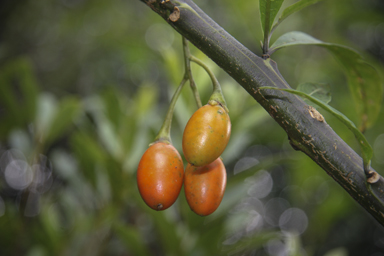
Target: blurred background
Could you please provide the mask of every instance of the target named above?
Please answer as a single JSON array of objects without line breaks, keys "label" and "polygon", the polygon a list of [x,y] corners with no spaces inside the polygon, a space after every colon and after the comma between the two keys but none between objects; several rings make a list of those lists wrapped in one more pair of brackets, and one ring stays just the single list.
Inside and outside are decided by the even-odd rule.
[{"label": "blurred background", "polygon": [[[191,45],[191,52],[209,65],[222,85],[232,119],[232,136],[223,157],[228,177],[227,188],[221,205],[216,212],[207,217],[196,216],[189,208],[182,191],[175,205],[163,212],[155,212],[145,205],[138,192],[135,173],[140,158],[161,127],[170,99],[184,72],[180,36],[147,6],[138,0],[38,0],[3,0],[0,4],[0,255],[48,256],[53,255],[197,255],[346,256],[351,255],[384,256],[384,229],[331,178],[305,155],[292,149],[284,132],[264,110],[231,78]],[[347,45],[357,50],[383,74],[384,50],[384,2],[380,0],[327,0],[307,8],[287,19],[275,32],[271,42],[284,33],[295,30],[305,32],[323,41]],[[356,122],[357,118],[342,68],[328,52],[321,48],[308,46],[287,48],[276,52],[272,57],[278,64],[281,73],[293,88],[304,82],[328,83],[331,87],[332,98],[331,105]],[[258,1],[195,0],[199,6],[238,40],[257,54],[261,56],[260,43],[262,37],[258,11]],[[183,128],[196,107],[190,88],[185,87],[176,107],[171,134],[174,146],[181,152],[181,140]],[[372,167],[384,175],[384,118],[379,118],[376,124],[365,133],[375,152]],[[204,105],[212,90],[208,74],[192,63],[192,70]],[[351,132],[331,116],[320,110],[333,129],[359,153],[359,148]],[[284,7],[296,1],[285,0]]]}]

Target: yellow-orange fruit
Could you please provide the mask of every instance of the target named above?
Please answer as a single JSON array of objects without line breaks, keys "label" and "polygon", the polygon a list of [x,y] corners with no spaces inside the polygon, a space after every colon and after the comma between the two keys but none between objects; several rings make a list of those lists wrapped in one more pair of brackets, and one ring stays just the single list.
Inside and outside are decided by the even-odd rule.
[{"label": "yellow-orange fruit", "polygon": [[217,158],[215,161],[205,166],[200,167],[196,167],[189,164],[187,166],[184,179],[184,190],[187,201],[192,211],[199,215],[204,216],[211,214],[218,208],[222,200],[225,190],[227,177],[225,167],[221,159]]},{"label": "yellow-orange fruit", "polygon": [[145,152],[140,160],[137,172],[137,182],[139,191],[142,198],[149,207],[155,210],[164,210],[170,207],[176,200],[180,192],[183,183],[184,173],[184,169],[183,162],[180,155],[173,145],[162,142],[157,142],[150,146]]},{"label": "yellow-orange fruit", "polygon": [[212,162],[220,156],[226,147],[230,138],[231,126],[230,118],[226,110],[220,105],[212,105],[208,104],[198,109],[193,115],[192,115],[185,128],[183,135],[182,145],[184,156],[189,163],[195,166],[203,166]]}]

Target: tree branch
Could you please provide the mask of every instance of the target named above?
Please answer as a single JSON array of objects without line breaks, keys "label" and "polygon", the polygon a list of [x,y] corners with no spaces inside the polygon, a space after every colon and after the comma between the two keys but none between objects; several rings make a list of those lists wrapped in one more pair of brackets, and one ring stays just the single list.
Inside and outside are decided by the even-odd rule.
[{"label": "tree branch", "polygon": [[278,71],[276,63],[270,59],[264,60],[253,53],[231,36],[200,9],[191,0],[141,0],[161,16],[175,29],[209,57],[239,83],[255,100],[261,104],[264,108],[285,131],[293,148],[302,151],[320,166],[335,180],[363,207],[384,226],[384,179],[380,176],[379,181],[373,184],[368,184],[363,170],[363,163],[361,157],[340,138],[325,121],[321,114],[315,109],[308,105],[299,97],[283,91],[273,90],[259,90],[258,87],[269,86],[281,88],[291,88]]}]

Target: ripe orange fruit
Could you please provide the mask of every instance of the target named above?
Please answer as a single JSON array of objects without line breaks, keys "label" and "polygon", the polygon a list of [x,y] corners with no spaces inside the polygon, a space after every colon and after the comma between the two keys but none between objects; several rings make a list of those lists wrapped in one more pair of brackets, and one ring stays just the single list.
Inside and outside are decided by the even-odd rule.
[{"label": "ripe orange fruit", "polygon": [[139,191],[141,196],[147,205],[151,208],[158,211],[167,209],[175,202],[180,192],[183,183],[184,173],[184,169],[183,162],[180,155],[173,145],[163,142],[156,142],[147,149],[140,160],[137,172],[137,182]]},{"label": "ripe orange fruit", "polygon": [[215,161],[205,166],[199,167],[188,164],[186,169],[184,181],[184,190],[187,201],[192,211],[199,215],[204,216],[211,214],[218,208],[222,200],[224,193],[227,179],[225,166],[219,157]]},{"label": "ripe orange fruit", "polygon": [[182,145],[184,156],[189,163],[195,166],[203,166],[212,162],[221,155],[228,143],[231,130],[231,125],[230,118],[226,110],[220,104],[214,105],[207,104],[199,109],[192,115],[185,128],[183,135]]}]

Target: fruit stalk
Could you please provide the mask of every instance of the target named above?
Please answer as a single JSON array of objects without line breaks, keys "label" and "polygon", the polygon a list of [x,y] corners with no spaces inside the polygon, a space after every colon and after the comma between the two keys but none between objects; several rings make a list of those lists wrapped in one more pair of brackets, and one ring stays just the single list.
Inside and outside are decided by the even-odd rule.
[{"label": "fruit stalk", "polygon": [[172,143],[170,133],[173,115],[174,109],[178,98],[180,94],[183,87],[187,80],[188,79],[184,76],[180,84],[176,90],[174,94],[170,103],[170,105],[167,112],[166,117],[162,126],[160,130],[153,143],[161,141],[170,144]]},{"label": "fruit stalk", "polygon": [[184,37],[182,37],[183,49],[184,56],[185,74],[184,76],[188,79],[189,79],[190,85],[198,108],[202,107],[202,105],[200,97],[195,83],[192,74],[190,64],[190,58],[191,56],[188,44],[188,40]]},{"label": "fruit stalk", "polygon": [[217,79],[213,73],[207,65],[202,61],[194,56],[190,55],[190,60],[201,66],[208,74],[209,75],[213,85],[213,92],[210,98],[208,103],[211,105],[216,105],[217,103],[221,105],[228,113],[228,108],[227,108],[225,99],[223,95],[221,87]]}]

